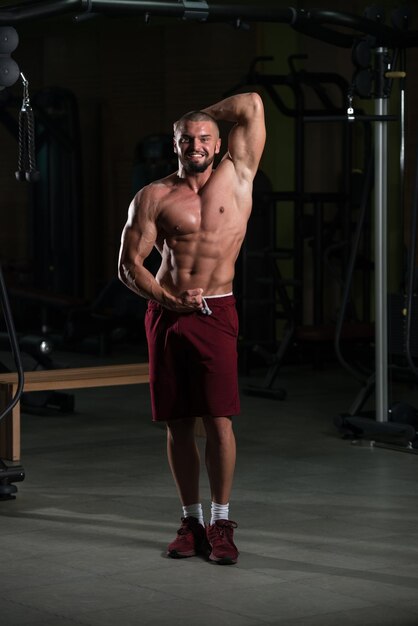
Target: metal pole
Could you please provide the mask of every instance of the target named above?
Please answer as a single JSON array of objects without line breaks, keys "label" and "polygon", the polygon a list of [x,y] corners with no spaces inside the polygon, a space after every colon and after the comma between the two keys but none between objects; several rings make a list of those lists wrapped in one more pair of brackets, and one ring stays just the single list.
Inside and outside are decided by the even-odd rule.
[{"label": "metal pole", "polygon": [[[378,121],[375,125],[375,200],[374,204],[375,222],[375,329],[376,409],[376,422],[388,422],[388,395],[387,391],[388,373],[387,317],[387,123]],[[375,115],[387,115],[388,101],[384,96],[383,85],[378,91],[378,96],[375,100]],[[385,48],[376,48],[376,66],[381,69],[384,63],[383,58],[386,53]]]}]

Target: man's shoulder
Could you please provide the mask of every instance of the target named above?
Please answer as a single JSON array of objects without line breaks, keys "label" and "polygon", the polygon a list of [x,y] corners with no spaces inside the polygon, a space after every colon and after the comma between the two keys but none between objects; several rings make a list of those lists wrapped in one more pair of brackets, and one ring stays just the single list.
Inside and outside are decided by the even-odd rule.
[{"label": "man's shoulder", "polygon": [[175,186],[177,178],[177,173],[173,173],[165,177],[151,182],[147,185],[141,189],[140,194],[146,196],[153,197],[157,197],[163,195],[167,193]]},{"label": "man's shoulder", "polygon": [[151,182],[146,185],[139,190],[136,194],[135,198],[136,202],[144,202],[156,200],[163,196],[171,190],[175,184],[176,174],[172,174],[168,176]]},{"label": "man's shoulder", "polygon": [[177,174],[173,174],[164,178],[153,181],[143,187],[136,193],[131,206],[135,215],[140,216],[147,216],[154,219],[160,210],[161,203],[174,187]]}]

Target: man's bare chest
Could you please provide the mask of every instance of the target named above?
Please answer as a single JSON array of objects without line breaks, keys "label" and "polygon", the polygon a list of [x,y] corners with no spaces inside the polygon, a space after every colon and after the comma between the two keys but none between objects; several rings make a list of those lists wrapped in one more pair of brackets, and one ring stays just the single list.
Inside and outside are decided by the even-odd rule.
[{"label": "man's bare chest", "polygon": [[207,194],[201,195],[193,193],[173,194],[161,204],[158,220],[158,229],[167,235],[176,237],[209,232],[213,233],[224,230],[230,224],[237,221],[237,210],[233,198],[222,198],[215,194]]}]

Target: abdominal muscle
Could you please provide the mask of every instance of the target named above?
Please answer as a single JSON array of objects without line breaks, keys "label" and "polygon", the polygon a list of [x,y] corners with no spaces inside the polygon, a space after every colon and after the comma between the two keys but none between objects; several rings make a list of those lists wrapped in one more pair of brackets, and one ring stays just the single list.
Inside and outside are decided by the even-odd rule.
[{"label": "abdominal muscle", "polygon": [[235,263],[246,231],[248,218],[251,210],[251,189],[246,186],[241,194],[235,192],[236,179],[230,175],[226,177],[228,162],[220,165],[198,195],[183,185],[174,186],[159,203],[158,229],[157,246],[163,259],[156,276],[157,283],[174,296],[181,296],[186,290],[201,288],[204,295],[220,295],[232,292]]},{"label": "abdominal muscle", "polygon": [[234,267],[243,237],[234,237],[232,241],[203,241],[193,237],[185,240],[165,241],[162,252],[162,261],[156,279],[159,284],[173,295],[179,296],[185,291],[190,289],[201,288],[204,295],[220,295],[231,292],[234,275]]}]

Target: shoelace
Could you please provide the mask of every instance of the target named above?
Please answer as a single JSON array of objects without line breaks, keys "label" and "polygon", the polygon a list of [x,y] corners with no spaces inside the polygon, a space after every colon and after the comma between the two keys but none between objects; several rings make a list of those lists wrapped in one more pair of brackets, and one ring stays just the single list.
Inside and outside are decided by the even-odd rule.
[{"label": "shoelace", "polygon": [[182,519],[182,525],[177,532],[178,535],[184,535],[188,533],[189,532],[193,532],[192,529],[189,524],[185,522],[186,517],[183,521]]},{"label": "shoelace", "polygon": [[232,521],[225,521],[227,522],[219,523],[215,523],[215,528],[217,531],[219,535],[223,537],[225,533],[225,529],[230,530],[237,528],[237,523]]}]

